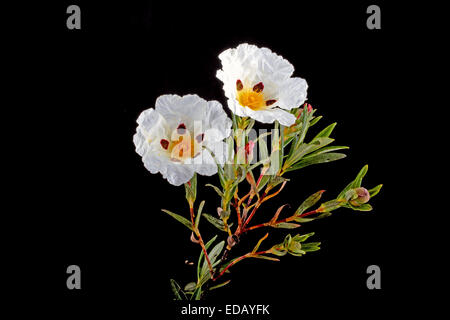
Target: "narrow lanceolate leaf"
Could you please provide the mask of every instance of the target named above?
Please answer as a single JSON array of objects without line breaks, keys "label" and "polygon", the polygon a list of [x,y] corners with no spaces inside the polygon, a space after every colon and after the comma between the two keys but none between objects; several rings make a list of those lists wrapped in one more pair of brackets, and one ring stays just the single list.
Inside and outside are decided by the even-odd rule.
[{"label": "narrow lanceolate leaf", "polygon": [[368,165],[365,165],[360,171],[355,179],[353,184],[353,188],[357,188],[361,186],[362,180],[364,176],[365,176],[368,170]]},{"label": "narrow lanceolate leaf", "polygon": [[322,120],[322,116],[318,116],[311,120],[309,126],[311,127],[315,125],[318,121],[320,121],[321,118]]},{"label": "narrow lanceolate leaf", "polygon": [[281,168],[283,166],[284,152],[284,129],[285,127],[280,124],[280,131],[279,146],[280,150],[279,154],[279,158],[278,160]]},{"label": "narrow lanceolate leaf", "polygon": [[[212,265],[215,263],[217,258],[220,254],[221,253],[225,243],[225,241],[220,241],[208,254],[209,258]],[[205,258],[200,273],[200,279],[199,284],[200,286],[204,284],[210,277],[210,273],[208,264]]]},{"label": "narrow lanceolate leaf", "polygon": [[178,284],[174,279],[170,279],[171,289],[175,296],[175,300],[183,300],[183,296],[185,300],[186,299],[187,299],[183,292],[182,292],[181,288]]},{"label": "narrow lanceolate leaf", "polygon": [[363,178],[367,172],[368,170],[368,165],[365,165],[359,172],[356,178],[345,187],[338,196],[338,197],[336,198],[341,199],[345,198],[345,194],[351,189],[353,189],[361,186],[361,183]]},{"label": "narrow lanceolate leaf", "polygon": [[337,123],[332,123],[316,135],[313,139],[313,141],[317,139],[318,138],[325,137],[329,137],[335,127]]},{"label": "narrow lanceolate leaf", "polygon": [[343,199],[336,199],[323,203],[317,210],[317,212],[330,212],[339,208],[345,205],[346,201]]},{"label": "narrow lanceolate leaf", "polygon": [[205,186],[211,187],[212,188],[216,191],[219,196],[223,198],[224,196],[221,190],[217,187],[211,184],[206,184]]},{"label": "narrow lanceolate leaf", "polygon": [[383,185],[381,184],[377,186],[369,190],[368,189],[371,198],[378,194],[380,191]]},{"label": "narrow lanceolate leaf", "polygon": [[316,233],[312,232],[307,234],[302,235],[298,234],[292,238],[293,241],[298,242],[303,242]]},{"label": "narrow lanceolate leaf", "polygon": [[349,147],[347,146],[327,146],[329,147],[324,147],[317,150],[308,154],[308,157],[320,154],[322,154],[335,151],[349,149]]},{"label": "narrow lanceolate leaf", "polygon": [[205,201],[203,200],[200,204],[198,210],[195,222],[195,227],[198,228],[201,215],[203,207],[204,207]]},{"label": "narrow lanceolate leaf", "polygon": [[271,178],[273,176],[269,175],[263,175],[263,177],[257,187],[258,188],[258,192],[260,192],[267,184]]},{"label": "narrow lanceolate leaf", "polygon": [[187,219],[183,217],[180,215],[174,213],[168,210],[164,209],[162,209],[162,211],[168,214],[175,219],[184,225],[192,231],[193,231],[192,222]]},{"label": "narrow lanceolate leaf", "polygon": [[333,142],[334,142],[334,139],[327,137],[318,137],[308,144],[309,146],[310,144],[311,148],[309,148],[306,154],[309,154],[319,149],[324,147]]},{"label": "narrow lanceolate leaf", "polygon": [[303,217],[297,217],[293,220],[296,222],[303,223],[309,222],[320,219],[331,216],[331,213],[329,212],[325,212],[315,217],[301,218]]},{"label": "narrow lanceolate leaf", "polygon": [[[202,215],[207,219],[208,223],[209,222],[214,226],[220,230],[226,232],[228,232],[227,231],[223,222],[221,219],[215,218],[215,217],[205,213],[205,214]],[[229,227],[233,226],[231,225],[233,224],[229,224]]]},{"label": "narrow lanceolate leaf", "polygon": [[364,204],[363,204],[359,206],[354,206],[350,207],[354,210],[359,211],[371,211],[373,208],[370,204],[366,203]]},{"label": "narrow lanceolate leaf", "polygon": [[292,229],[300,227],[300,225],[295,223],[282,222],[280,223],[279,223],[272,225],[273,227],[277,228]]},{"label": "narrow lanceolate leaf", "polygon": [[313,242],[311,243],[306,243],[302,244],[302,250],[304,250],[306,252],[311,252],[320,250],[320,242]]},{"label": "narrow lanceolate leaf", "polygon": [[266,233],[266,235],[260,239],[252,251],[252,253],[258,252],[257,251],[259,248],[262,242],[268,237],[269,233]]},{"label": "narrow lanceolate leaf", "polygon": [[271,224],[275,224],[279,216],[279,215],[283,209],[287,204],[284,205],[278,208],[275,214],[271,220],[270,222]]},{"label": "narrow lanceolate leaf", "polygon": [[281,261],[277,258],[271,257],[263,255],[254,255],[251,257],[255,258],[268,260],[273,261]]},{"label": "narrow lanceolate leaf", "polygon": [[296,141],[297,147],[303,142],[309,127],[309,123],[312,116],[313,115],[309,112],[307,112],[306,108],[304,108],[301,116],[300,117],[301,127],[299,131],[298,140]]},{"label": "narrow lanceolate leaf", "polygon": [[[202,262],[204,257],[204,253],[202,249],[197,263],[197,277],[200,281],[200,275]],[[217,238],[218,237],[217,235],[215,236],[205,244],[205,248],[207,251],[212,244]]]},{"label": "narrow lanceolate leaf", "polygon": [[320,190],[307,198],[298,208],[295,213],[295,215],[299,215],[303,213],[303,212],[317,203],[320,199],[325,190]]},{"label": "narrow lanceolate leaf", "polygon": [[231,278],[230,280],[228,280],[222,283],[209,288],[209,290],[212,290],[225,286],[231,282]]},{"label": "narrow lanceolate leaf", "polygon": [[297,164],[287,169],[286,171],[291,171],[300,169],[306,167],[310,165],[324,163],[330,162],[342,159],[346,157],[346,155],[345,154],[337,153],[324,153],[326,154],[321,154],[305,158],[297,163]]},{"label": "narrow lanceolate leaf", "polygon": [[184,289],[185,292],[193,292],[196,288],[196,284],[195,282],[191,282],[187,284],[186,285]]},{"label": "narrow lanceolate leaf", "polygon": [[310,157],[305,155],[307,155],[333,142],[335,140],[327,137],[320,137],[322,138],[317,138],[317,139],[308,144],[301,144],[292,154],[288,159],[286,163],[285,167],[293,165],[299,161],[303,158],[305,159]]}]

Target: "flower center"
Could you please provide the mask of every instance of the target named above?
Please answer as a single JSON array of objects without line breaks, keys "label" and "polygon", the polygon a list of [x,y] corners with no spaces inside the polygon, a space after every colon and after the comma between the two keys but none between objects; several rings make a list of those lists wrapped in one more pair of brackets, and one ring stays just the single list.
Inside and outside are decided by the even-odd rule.
[{"label": "flower center", "polygon": [[263,92],[264,86],[262,82],[260,82],[253,86],[253,88],[244,88],[243,84],[242,84],[241,80],[237,80],[236,85],[237,95],[237,99],[241,106],[249,108],[256,111],[261,110],[268,109],[266,108],[277,101],[273,99],[267,100],[266,99]]},{"label": "flower center", "polygon": [[166,150],[170,153],[170,159],[173,161],[180,162],[189,158],[193,158],[197,156],[200,152],[202,147],[202,143],[204,138],[203,132],[195,137],[191,137],[189,130],[187,130],[185,124],[181,123],[177,128],[172,134],[170,143],[168,139],[161,139],[160,143],[162,148]]}]

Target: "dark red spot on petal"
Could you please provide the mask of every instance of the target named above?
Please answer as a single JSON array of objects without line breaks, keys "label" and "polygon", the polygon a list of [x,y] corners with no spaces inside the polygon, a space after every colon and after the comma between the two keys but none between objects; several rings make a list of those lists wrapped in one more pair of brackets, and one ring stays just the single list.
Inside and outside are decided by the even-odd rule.
[{"label": "dark red spot on petal", "polygon": [[253,87],[253,91],[257,92],[258,93],[263,91],[264,87],[263,83],[261,82],[260,82]]},{"label": "dark red spot on petal", "polygon": [[243,89],[243,85],[241,80],[238,79],[236,82],[236,87],[237,91],[239,91]]},{"label": "dark red spot on petal", "polygon": [[204,137],[204,133],[202,133],[196,136],[196,138],[197,142],[200,143],[203,141]]},{"label": "dark red spot on petal", "polygon": [[177,133],[180,134],[184,134],[186,131],[186,127],[184,123],[181,123],[177,128]]},{"label": "dark red spot on petal", "polygon": [[277,100],[273,99],[269,100],[266,100],[266,106],[269,106],[275,103]]},{"label": "dark red spot on petal", "polygon": [[167,150],[169,145],[169,141],[165,139],[161,139],[160,142],[161,145],[163,149]]}]

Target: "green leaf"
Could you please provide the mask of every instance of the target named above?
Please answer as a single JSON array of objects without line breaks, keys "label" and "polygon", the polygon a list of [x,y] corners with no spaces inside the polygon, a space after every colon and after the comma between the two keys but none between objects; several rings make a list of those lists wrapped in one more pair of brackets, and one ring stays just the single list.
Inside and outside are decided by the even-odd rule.
[{"label": "green leaf", "polygon": [[215,286],[209,288],[209,290],[213,290],[227,285],[227,284],[231,282],[231,278],[230,280],[228,280],[222,283]]},{"label": "green leaf", "polygon": [[[220,230],[226,232],[228,232],[227,231],[224,224],[222,220],[214,217],[214,216],[204,213],[203,215],[207,220],[209,222],[214,226]],[[230,227],[233,225],[231,224],[228,226]]]},{"label": "green leaf", "polygon": [[[225,243],[225,241],[220,241],[208,254],[209,258],[212,265],[215,263],[217,258],[220,254],[221,253]],[[210,275],[208,263],[207,262],[205,258],[200,273],[200,280],[198,285],[201,286],[209,279],[210,279]]]},{"label": "green leaf", "polygon": [[336,199],[334,200],[328,201],[322,204],[317,210],[320,212],[329,212],[337,209],[345,205],[346,203],[346,201],[342,199]]},{"label": "green leaf", "polygon": [[303,158],[305,159],[309,157],[305,157],[306,155],[311,153],[333,142],[335,140],[327,137],[320,137],[322,138],[317,138],[317,139],[308,144],[301,144],[292,154],[288,159],[285,164],[285,167],[288,167],[294,165]]},{"label": "green leaf", "polygon": [[175,300],[183,300],[184,297],[184,300],[187,300],[187,298],[184,293],[181,289],[181,288],[178,284],[174,279],[170,279],[170,283],[172,291],[173,292],[175,296]]},{"label": "green leaf", "polygon": [[280,130],[279,145],[279,149],[280,149],[279,153],[279,157],[278,162],[279,160],[280,169],[283,165],[284,153],[284,126],[280,124]]},{"label": "green leaf", "polygon": [[326,212],[314,217],[303,218],[301,217],[297,217],[293,220],[300,223],[304,223],[309,222],[320,219],[331,216],[331,214],[330,212]]},{"label": "green leaf", "polygon": [[322,119],[322,116],[317,116],[319,117],[316,117],[310,121],[309,127],[311,127],[316,124],[316,123]]},{"label": "green leaf", "polygon": [[192,296],[194,299],[195,300],[201,300],[202,290],[201,286],[200,288],[199,286],[195,291]]},{"label": "green leaf", "polygon": [[256,245],[252,251],[252,253],[258,252],[257,251],[259,248],[262,242],[267,238],[269,233],[265,233],[267,234],[261,238],[257,243]]},{"label": "green leaf", "polygon": [[204,207],[205,201],[203,200],[200,204],[198,210],[195,222],[195,227],[198,228],[201,215],[203,207]]},{"label": "green leaf", "polygon": [[267,184],[271,178],[273,176],[269,175],[263,175],[262,179],[261,179],[259,184],[258,185],[258,192],[260,192]]},{"label": "green leaf", "polygon": [[269,184],[271,189],[275,188],[277,186],[282,183],[286,181],[288,181],[290,180],[280,176],[271,176],[271,178]]},{"label": "green leaf", "polygon": [[251,257],[259,259],[263,259],[273,261],[281,261],[277,258],[271,257],[263,255],[254,255]]},{"label": "green leaf", "polygon": [[366,203],[364,204],[363,204],[359,206],[351,206],[352,209],[358,211],[371,211],[373,208],[370,204]]},{"label": "green leaf", "polygon": [[306,106],[305,108],[304,106],[303,111],[300,117],[301,127],[299,131],[298,140],[296,141],[297,145],[297,147],[303,142],[309,127],[309,123],[312,116],[312,112],[308,112]]},{"label": "green leaf", "polygon": [[348,191],[355,188],[360,187],[362,180],[363,176],[364,177],[368,170],[368,165],[365,165],[359,172],[356,178],[345,187],[338,196],[337,199],[344,199],[347,192]]},{"label": "green leaf", "polygon": [[275,228],[281,228],[288,229],[292,229],[300,227],[300,225],[299,224],[286,222],[280,222],[282,223],[278,223],[272,226]]},{"label": "green leaf", "polygon": [[160,209],[164,212],[168,214],[175,219],[184,225],[192,231],[193,231],[192,222],[187,219],[183,217],[180,215],[174,213],[170,211],[165,209]]},{"label": "green leaf", "polygon": [[304,250],[306,252],[311,252],[320,250],[320,246],[321,242],[313,242],[309,243],[306,243],[302,244],[302,250]]},{"label": "green leaf", "polygon": [[306,252],[303,250],[302,249],[302,245],[301,243],[296,241],[292,241],[288,249],[288,253],[295,255],[302,255]]},{"label": "green leaf", "polygon": [[[204,259],[204,253],[202,249],[197,263],[197,279],[200,280],[200,274],[201,268],[200,268],[202,261],[203,257]],[[217,235],[215,236],[205,244],[205,248],[207,251],[212,244],[217,238],[218,237]]]},{"label": "green leaf", "polygon": [[303,212],[317,203],[320,199],[322,195],[325,190],[321,190],[317,192],[310,196],[299,206],[294,215],[299,215],[303,213]]},{"label": "green leaf", "polygon": [[283,256],[287,254],[287,249],[282,245],[284,244],[279,244],[274,246],[270,249],[270,253],[271,253],[278,256]]},{"label": "green leaf", "polygon": [[300,169],[306,167],[310,165],[324,163],[330,162],[342,159],[346,157],[346,155],[341,153],[324,153],[326,154],[321,154],[305,158],[297,163],[297,164],[287,169],[286,171],[291,171]]},{"label": "green leaf", "polygon": [[196,284],[195,282],[191,282],[187,284],[186,285],[184,289],[185,292],[193,292],[196,288]]},{"label": "green leaf", "polygon": [[291,239],[294,241],[299,242],[303,242],[316,233],[313,232],[303,235],[298,234]]},{"label": "green leaf", "polygon": [[196,199],[197,189],[197,175],[195,172],[192,178],[189,182],[190,183],[185,183],[185,188],[186,198],[189,203],[192,204],[194,203]]},{"label": "green leaf", "polygon": [[308,144],[309,146],[310,144],[311,148],[309,148],[306,154],[309,154],[319,149],[324,147],[333,142],[334,142],[334,139],[327,137],[320,137],[313,140],[313,141]]},{"label": "green leaf", "polygon": [[384,184],[381,184],[377,186],[369,190],[368,189],[371,198],[378,194],[380,191],[383,185]]},{"label": "green leaf", "polygon": [[313,139],[313,141],[319,138],[324,137],[329,137],[335,127],[337,123],[335,123],[337,122],[333,123],[328,126],[316,135]]},{"label": "green leaf", "polygon": [[353,188],[357,188],[361,186],[362,180],[363,178],[366,174],[368,170],[368,165],[365,165],[360,171],[357,176],[353,183],[352,189]]},{"label": "green leaf", "polygon": [[317,150],[308,154],[308,157],[314,156],[315,155],[322,154],[334,151],[349,149],[349,147],[345,146],[327,146],[329,147],[324,147]]},{"label": "green leaf", "polygon": [[206,184],[205,186],[211,187],[212,188],[216,191],[219,196],[223,198],[224,196],[221,190],[217,187],[211,184]]}]

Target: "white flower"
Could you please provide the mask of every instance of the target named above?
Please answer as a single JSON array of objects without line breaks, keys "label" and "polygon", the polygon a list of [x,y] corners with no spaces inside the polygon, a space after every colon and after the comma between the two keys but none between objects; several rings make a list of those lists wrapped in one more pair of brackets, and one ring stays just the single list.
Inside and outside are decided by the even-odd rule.
[{"label": "white flower", "polygon": [[211,154],[206,148],[212,151],[219,163],[225,163],[226,145],[222,140],[230,135],[232,122],[227,116],[220,103],[216,101],[207,101],[196,95],[186,95],[182,97],[175,95],[162,95],[156,101],[156,106],[142,112],[137,120],[138,125],[136,133],[133,138],[137,153],[141,155],[145,167],[152,173],[161,173],[172,185],[180,185],[189,181],[196,172],[202,175],[212,175],[217,173],[217,166]]},{"label": "white flower", "polygon": [[298,107],[305,102],[307,93],[307,82],[301,78],[291,77],[295,68],[285,59],[266,48],[261,48],[244,43],[235,48],[226,50],[219,55],[222,65],[222,70],[217,70],[217,77],[224,83],[223,88],[228,99],[228,106],[237,116],[250,117],[264,123],[271,123],[277,120],[283,125],[288,126],[292,125],[296,120],[295,116],[286,110]]}]

